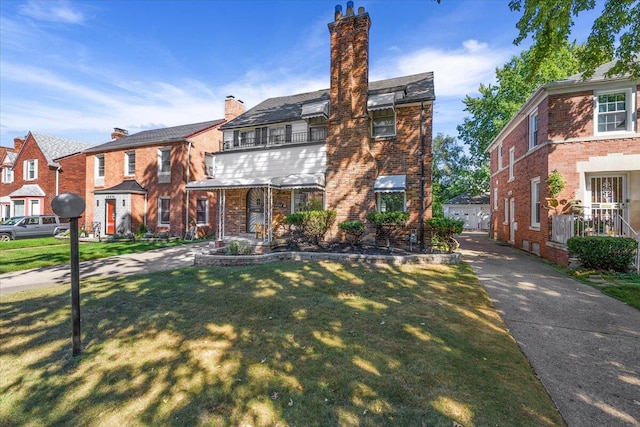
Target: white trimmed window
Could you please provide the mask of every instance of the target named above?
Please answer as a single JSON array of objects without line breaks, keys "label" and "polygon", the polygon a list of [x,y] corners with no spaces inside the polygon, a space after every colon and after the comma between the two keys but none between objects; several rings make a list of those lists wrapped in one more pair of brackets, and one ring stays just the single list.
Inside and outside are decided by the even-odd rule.
[{"label": "white trimmed window", "polygon": [[540,229],[541,210],[540,193],[540,177],[537,177],[531,180],[531,227]]},{"label": "white trimmed window", "polygon": [[208,199],[204,198],[199,198],[196,202],[196,223],[199,225],[203,225],[208,224],[209,212],[209,204]]},{"label": "white trimmed window", "polygon": [[378,212],[403,212],[406,210],[405,203],[405,192],[391,192],[385,193],[380,191],[377,195]]},{"label": "white trimmed window", "polygon": [[2,168],[2,182],[5,183],[12,183],[14,180],[14,173],[12,168],[7,166]]},{"label": "white trimmed window", "polygon": [[514,174],[515,151],[515,147],[511,147],[509,150],[509,181],[513,180],[515,179]]},{"label": "white trimmed window", "polygon": [[214,175],[214,171],[215,159],[213,154],[209,153],[205,153],[204,159],[205,175],[208,177],[213,177]]},{"label": "white trimmed window", "polygon": [[395,111],[391,108],[386,109],[382,109],[371,111],[372,123],[372,137],[393,136],[396,134],[396,122]]},{"label": "white trimmed window", "polygon": [[95,156],[95,177],[98,178],[104,178],[105,174],[105,160],[104,155],[99,155]]},{"label": "white trimmed window", "polygon": [[136,167],[135,164],[135,151],[125,152],[125,176],[134,176]]},{"label": "white trimmed window", "polygon": [[171,175],[171,148],[163,148],[158,150],[158,175]]},{"label": "white trimmed window", "polygon": [[38,159],[31,159],[23,161],[23,177],[25,181],[36,180],[38,177]]},{"label": "white trimmed window", "polygon": [[493,191],[493,207],[494,211],[497,211],[498,209],[498,189],[496,186]]},{"label": "white trimmed window", "polygon": [[158,224],[164,226],[170,224],[170,197],[160,197],[158,200]]},{"label": "white trimmed window", "polygon": [[504,198],[504,224],[508,224],[509,220],[509,199]]},{"label": "white trimmed window", "polygon": [[530,150],[534,148],[538,145],[538,133],[539,127],[538,118],[538,114],[537,110],[529,115],[529,148]]},{"label": "white trimmed window", "polygon": [[633,123],[634,98],[632,88],[613,91],[601,92],[596,92],[595,123],[595,133],[598,134],[620,132],[631,132],[634,130]]},{"label": "white trimmed window", "polygon": [[501,170],[503,167],[503,145],[501,144],[499,144],[497,149],[498,163],[498,170]]}]

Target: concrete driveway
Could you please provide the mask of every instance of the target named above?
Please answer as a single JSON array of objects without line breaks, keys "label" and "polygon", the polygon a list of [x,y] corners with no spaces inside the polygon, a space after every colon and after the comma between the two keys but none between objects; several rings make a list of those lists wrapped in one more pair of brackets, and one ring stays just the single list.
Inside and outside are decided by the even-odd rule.
[{"label": "concrete driveway", "polygon": [[486,289],[510,331],[570,427],[640,426],[640,311],[560,273],[537,257],[487,239],[487,233],[464,233],[460,239],[463,261],[469,263]]}]

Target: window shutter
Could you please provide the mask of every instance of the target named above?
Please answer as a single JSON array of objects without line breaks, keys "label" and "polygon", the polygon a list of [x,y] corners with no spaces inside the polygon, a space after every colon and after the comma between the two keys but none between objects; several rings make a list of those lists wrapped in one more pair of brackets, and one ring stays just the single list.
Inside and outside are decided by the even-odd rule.
[{"label": "window shutter", "polygon": [[32,162],[34,162],[34,179],[37,179],[38,177],[38,159],[36,159]]},{"label": "window shutter", "polygon": [[236,147],[239,145],[239,131],[237,130],[236,129],[233,133],[233,146]]},{"label": "window shutter", "polygon": [[25,181],[27,180],[28,172],[28,163],[25,159],[25,161],[23,161],[23,180]]}]

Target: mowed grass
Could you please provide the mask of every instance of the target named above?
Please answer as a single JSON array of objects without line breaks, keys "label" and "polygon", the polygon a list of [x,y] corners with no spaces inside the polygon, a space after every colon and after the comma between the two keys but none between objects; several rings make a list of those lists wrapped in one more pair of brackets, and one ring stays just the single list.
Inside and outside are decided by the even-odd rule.
[{"label": "mowed grass", "polygon": [[468,266],[385,266],[287,262],[240,268],[199,269],[195,267],[160,273],[82,281],[81,287],[83,354],[72,358],[69,288],[61,286],[6,295],[0,301],[0,426],[61,426],[445,426],[560,426],[565,424],[498,315],[481,285]]},{"label": "mowed grass", "polygon": [[[0,242],[0,274],[28,269],[48,267],[63,264],[68,264],[70,260],[70,240],[60,240],[53,237],[45,238],[23,239],[6,242]],[[80,242],[79,247],[80,262],[119,255],[141,252],[186,243],[180,239],[173,241],[143,242]]]}]

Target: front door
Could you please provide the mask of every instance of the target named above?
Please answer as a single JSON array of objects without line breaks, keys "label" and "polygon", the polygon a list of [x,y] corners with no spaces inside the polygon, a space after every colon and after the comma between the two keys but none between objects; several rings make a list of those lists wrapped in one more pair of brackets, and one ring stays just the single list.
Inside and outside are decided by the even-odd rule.
[{"label": "front door", "polygon": [[591,203],[592,217],[604,220],[609,220],[615,216],[619,216],[625,218],[624,206],[624,196],[626,192],[624,176],[592,176],[590,179]]},{"label": "front door", "polygon": [[247,209],[247,233],[256,233],[256,224],[260,224],[264,223],[264,206],[265,200],[264,198],[265,194],[263,189],[259,188],[254,188],[249,190],[246,203]]},{"label": "front door", "polygon": [[116,226],[116,199],[106,200],[106,234],[111,235],[115,234]]},{"label": "front door", "polygon": [[30,205],[29,214],[32,215],[40,215],[40,205],[39,200],[35,199],[36,200],[31,199],[33,200],[30,200]]}]

